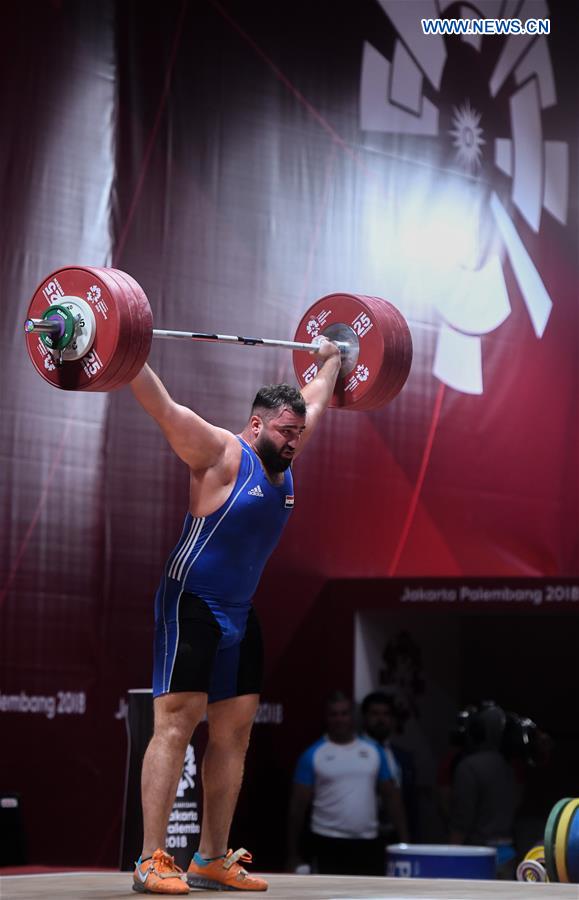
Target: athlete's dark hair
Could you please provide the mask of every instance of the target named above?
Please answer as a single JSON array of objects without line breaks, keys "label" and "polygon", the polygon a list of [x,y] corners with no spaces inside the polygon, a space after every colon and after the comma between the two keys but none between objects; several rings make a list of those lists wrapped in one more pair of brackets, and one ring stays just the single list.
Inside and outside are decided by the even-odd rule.
[{"label": "athlete's dark hair", "polygon": [[283,384],[267,385],[261,388],[256,395],[252,405],[251,411],[252,415],[258,410],[266,412],[270,412],[277,411],[285,407],[289,408],[297,415],[304,416],[306,413],[306,406],[304,398],[298,389],[287,384]]}]

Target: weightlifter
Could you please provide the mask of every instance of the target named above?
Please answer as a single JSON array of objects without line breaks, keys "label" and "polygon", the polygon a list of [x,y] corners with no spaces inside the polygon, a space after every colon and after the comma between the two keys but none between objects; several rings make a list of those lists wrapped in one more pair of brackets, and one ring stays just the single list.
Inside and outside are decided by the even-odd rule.
[{"label": "weightlifter", "polygon": [[[168,559],[156,597],[153,687],[154,703],[154,732],[142,765],[142,799],[144,826],[143,850],[134,870],[133,887],[136,892],[158,894],[187,894],[188,886],[215,889],[265,891],[268,882],[249,874],[240,863],[252,861],[245,849],[228,850],[229,832],[241,784],[246,753],[261,688],[263,654],[259,624],[251,603],[265,564],[276,545],[291,512],[294,496],[291,464],[302,451],[330,401],[341,365],[339,347],[322,337],[317,358],[322,368],[302,392],[285,384],[262,388],[256,395],[249,420],[239,436],[212,425],[191,410],[176,403],[147,364],[130,385],[143,409],[157,421],[174,451],[190,468],[189,508],[180,539]],[[207,713],[208,741],[202,768],[204,808],[199,847],[185,876],[163,846],[186,749],[194,730]]]}]

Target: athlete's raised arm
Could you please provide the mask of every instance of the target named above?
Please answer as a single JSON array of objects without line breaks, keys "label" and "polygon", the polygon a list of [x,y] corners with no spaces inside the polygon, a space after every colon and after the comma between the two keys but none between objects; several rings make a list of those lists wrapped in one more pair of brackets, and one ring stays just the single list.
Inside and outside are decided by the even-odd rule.
[{"label": "athlete's raised arm", "polygon": [[231,433],[223,429],[212,425],[188,408],[177,403],[173,400],[160,379],[147,364],[130,384],[134,395],[145,411],[157,421],[173,450],[193,470],[201,470],[216,466],[222,459],[226,449],[235,439]]},{"label": "athlete's raised arm", "polygon": [[319,361],[320,368],[315,378],[300,390],[306,403],[306,426],[296,451],[296,456],[300,454],[318,423],[323,413],[330,403],[341,365],[341,357],[338,346],[325,338],[321,338],[321,348],[316,355],[316,360]]}]

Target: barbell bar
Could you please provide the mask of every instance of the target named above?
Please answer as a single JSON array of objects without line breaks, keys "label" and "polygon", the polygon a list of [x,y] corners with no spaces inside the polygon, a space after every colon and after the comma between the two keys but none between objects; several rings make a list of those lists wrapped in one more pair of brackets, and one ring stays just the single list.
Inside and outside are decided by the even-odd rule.
[{"label": "barbell bar", "polygon": [[41,334],[50,335],[51,338],[58,338],[64,335],[64,321],[59,326],[54,319],[27,319],[24,326],[25,333],[28,334],[35,332]]},{"label": "barbell bar", "polygon": [[370,410],[388,403],[399,393],[409,374],[412,357],[412,342],[409,328],[402,314],[389,302],[378,298],[349,294],[331,294],[320,299],[307,310],[299,324],[293,341],[189,331],[154,329],[149,302],[141,286],[128,274],[117,269],[71,266],[52,273],[37,288],[30,303],[24,328],[28,353],[38,373],[52,385],[67,390],[112,391],[132,380],[146,361],[153,338],[216,342],[246,346],[274,347],[292,350],[295,373],[301,388],[319,372],[315,356],[319,349],[317,339],[322,335],[338,345],[342,357],[342,365],[331,405],[353,410]]},{"label": "barbell bar", "polygon": [[[153,329],[152,334],[153,339],[182,339],[207,342],[224,342],[253,347],[258,346],[264,346],[306,351],[314,354],[319,352],[319,345],[314,342],[302,342],[242,336],[173,330]],[[34,332],[59,338],[64,334],[64,325],[60,325],[50,319],[27,319],[25,323],[25,333],[29,334]],[[333,341],[342,353],[347,353],[351,346],[347,341]]]}]

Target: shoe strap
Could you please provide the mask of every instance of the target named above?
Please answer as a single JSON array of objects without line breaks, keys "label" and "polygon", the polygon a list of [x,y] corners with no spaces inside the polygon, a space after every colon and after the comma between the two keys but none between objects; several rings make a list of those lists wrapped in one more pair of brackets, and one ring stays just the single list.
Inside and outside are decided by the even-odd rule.
[{"label": "shoe strap", "polygon": [[223,865],[224,869],[229,869],[241,859],[243,861],[248,863],[252,861],[252,856],[245,848],[241,848],[234,852],[229,852],[225,858]]},{"label": "shoe strap", "polygon": [[183,870],[176,867],[173,872],[160,872],[154,869],[154,872],[158,877],[163,879],[172,878],[179,878]]}]

